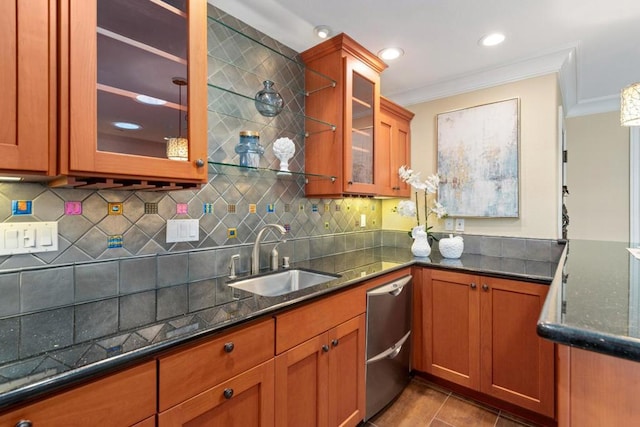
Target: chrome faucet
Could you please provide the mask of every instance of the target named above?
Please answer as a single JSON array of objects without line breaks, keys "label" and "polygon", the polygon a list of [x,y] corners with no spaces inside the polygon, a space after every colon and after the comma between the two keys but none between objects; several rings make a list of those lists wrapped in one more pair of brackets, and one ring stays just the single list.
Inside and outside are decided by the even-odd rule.
[{"label": "chrome faucet", "polygon": [[276,229],[282,235],[286,234],[286,229],[282,226],[278,224],[265,224],[259,231],[253,246],[251,261],[251,274],[258,274],[260,266],[260,261],[259,257],[260,253],[260,243],[262,238],[266,231],[272,229]]}]

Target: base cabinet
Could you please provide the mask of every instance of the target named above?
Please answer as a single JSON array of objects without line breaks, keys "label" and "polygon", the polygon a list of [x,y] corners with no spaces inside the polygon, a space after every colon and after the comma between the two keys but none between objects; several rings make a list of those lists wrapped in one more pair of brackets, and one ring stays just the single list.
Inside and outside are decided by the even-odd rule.
[{"label": "base cabinet", "polygon": [[466,274],[456,272],[424,269],[422,275],[422,301],[423,311],[422,326],[423,342],[422,367],[428,373],[540,414],[553,418],[555,411],[554,386],[555,382],[554,349],[553,344],[537,336],[536,325],[549,286],[524,282]]},{"label": "base cabinet", "polygon": [[[120,372],[59,394],[54,396],[0,415],[0,426],[31,425],[35,427],[42,426],[130,426],[135,425],[146,426],[153,425],[156,409],[156,364],[152,361]],[[27,421],[31,424],[18,424]]]},{"label": "base cabinet", "polygon": [[563,345],[558,345],[558,427],[632,426],[636,425],[640,419],[640,409],[637,392],[640,381],[640,363]]},{"label": "base cabinet", "polygon": [[274,426],[273,410],[274,406],[274,361],[270,360],[196,396],[158,415],[158,427],[172,426],[187,426],[191,427],[206,426],[247,427],[270,427]]},{"label": "base cabinet", "polygon": [[364,394],[363,385],[365,330],[365,315],[362,314],[304,342],[276,357],[275,413],[277,426],[356,426],[364,417]]}]

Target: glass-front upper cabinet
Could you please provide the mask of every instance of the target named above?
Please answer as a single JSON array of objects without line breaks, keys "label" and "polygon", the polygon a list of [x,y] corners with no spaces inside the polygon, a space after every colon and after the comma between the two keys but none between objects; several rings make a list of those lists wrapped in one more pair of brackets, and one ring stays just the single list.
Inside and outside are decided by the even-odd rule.
[{"label": "glass-front upper cabinet", "polygon": [[63,174],[85,176],[109,176],[185,182],[207,182],[206,106],[206,0],[64,0],[61,12],[63,43],[61,51],[64,66],[62,76],[62,103],[68,113],[63,123],[61,169]]},{"label": "glass-front upper cabinet", "polygon": [[349,96],[345,104],[345,136],[350,136],[350,141],[347,140],[344,148],[345,152],[345,169],[346,191],[367,194],[375,194],[376,190],[375,167],[375,157],[374,142],[376,137],[379,107],[379,74],[370,68],[363,66],[361,62],[347,58],[346,75],[346,85]]}]

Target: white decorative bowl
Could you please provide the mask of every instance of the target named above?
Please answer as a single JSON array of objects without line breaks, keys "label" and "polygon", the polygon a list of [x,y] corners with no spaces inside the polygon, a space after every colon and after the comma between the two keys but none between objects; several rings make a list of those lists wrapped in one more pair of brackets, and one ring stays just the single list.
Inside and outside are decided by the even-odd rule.
[{"label": "white decorative bowl", "polygon": [[453,237],[451,233],[448,238],[444,238],[440,239],[439,244],[439,250],[443,257],[453,259],[459,258],[463,252],[464,246],[463,238],[461,236],[457,236]]}]

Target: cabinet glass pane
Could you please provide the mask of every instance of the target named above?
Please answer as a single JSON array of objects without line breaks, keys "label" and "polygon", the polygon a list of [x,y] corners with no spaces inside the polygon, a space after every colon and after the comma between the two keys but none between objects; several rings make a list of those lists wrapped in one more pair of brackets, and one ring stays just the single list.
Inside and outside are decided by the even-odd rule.
[{"label": "cabinet glass pane", "polygon": [[375,88],[374,83],[354,72],[353,74],[352,97],[352,136],[351,141],[353,182],[360,183],[373,184],[373,173],[374,157],[373,152],[374,130],[374,102]]},{"label": "cabinet glass pane", "polygon": [[[187,78],[187,20],[185,0],[97,0],[97,68],[98,150],[163,158],[167,158],[166,147],[168,138],[188,137],[187,118],[188,93]],[[125,128],[117,127],[116,123],[124,123]],[[177,84],[181,80],[184,84]]]}]

